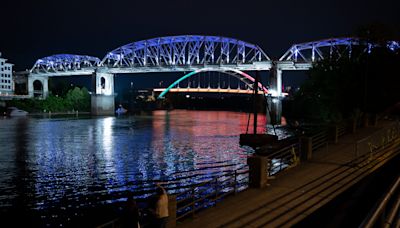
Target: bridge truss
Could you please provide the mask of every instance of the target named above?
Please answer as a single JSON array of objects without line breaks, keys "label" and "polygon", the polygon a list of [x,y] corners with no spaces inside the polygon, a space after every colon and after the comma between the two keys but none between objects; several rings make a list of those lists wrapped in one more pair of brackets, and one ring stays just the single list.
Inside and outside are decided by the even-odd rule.
[{"label": "bridge truss", "polygon": [[39,73],[49,73],[47,74],[56,73],[67,72],[69,73],[75,71],[81,71],[87,69],[93,69],[97,67],[100,63],[100,59],[96,57],[89,56],[83,55],[59,54],[58,55],[54,55],[39,59],[35,63],[30,72]]},{"label": "bridge truss", "polygon": [[[215,36],[185,35],[179,36],[162,37],[134,42],[120,47],[110,52],[101,60],[97,57],[66,54],[61,54],[45,57],[37,60],[31,70],[31,74],[46,76],[59,76],[92,74],[96,71],[100,71],[114,74],[125,73],[170,72],[196,71],[205,68],[213,68],[217,70],[222,67],[243,71],[262,70],[270,70],[274,63],[259,46],[235,39]],[[354,48],[369,53],[373,48],[384,45],[370,43],[358,38],[334,38],[324,40],[295,44],[290,48],[286,52],[279,60],[275,62],[280,70],[308,70],[314,62],[328,58],[341,58],[345,56],[351,57]],[[396,41],[390,41],[385,44],[389,50],[395,51],[400,49],[400,43]]]},{"label": "bridge truss", "polygon": [[[295,63],[300,62],[304,62],[313,63],[317,61],[322,60],[326,58],[335,59],[339,59],[343,57],[347,57],[351,58],[353,53],[353,49],[356,48],[363,53],[371,53],[372,49],[383,45],[369,42],[366,40],[358,38],[351,37],[349,38],[334,38],[317,41],[295,44],[278,60],[281,61],[291,61]],[[390,50],[393,51],[400,49],[400,44],[396,41],[388,41],[384,46]]]},{"label": "bridge truss", "polygon": [[256,45],[230,38],[213,36],[186,35],[184,36],[177,36],[163,37],[145,40],[132,43],[122,46],[108,53],[101,62],[101,66],[113,67],[117,67],[121,68],[126,67],[167,66],[187,66],[203,64],[251,64],[255,62],[270,61],[270,59],[261,48]]},{"label": "bridge truss", "polygon": [[[162,37],[144,40],[127,44],[107,53],[101,61],[98,57],[64,54],[60,54],[38,59],[32,68],[30,75],[36,78],[55,76],[86,75],[98,74],[109,75],[131,73],[166,72],[191,72],[188,77],[199,72],[210,71],[224,72],[236,75],[250,88],[254,79],[247,77],[243,71],[252,71],[271,70],[276,82],[271,83],[271,93],[281,97],[282,70],[309,70],[314,62],[328,58],[339,59],[343,57],[351,57],[353,52],[362,53],[370,53],[374,48],[384,46],[390,50],[395,51],[400,49],[400,42],[390,41],[385,44],[375,44],[362,39],[352,37],[348,38],[335,38],[297,44],[293,45],[278,61],[272,61],[268,56],[259,46],[232,38],[213,36],[189,35]],[[263,86],[259,86],[261,91],[267,91]],[[178,83],[170,86],[179,86],[179,81]]]}]

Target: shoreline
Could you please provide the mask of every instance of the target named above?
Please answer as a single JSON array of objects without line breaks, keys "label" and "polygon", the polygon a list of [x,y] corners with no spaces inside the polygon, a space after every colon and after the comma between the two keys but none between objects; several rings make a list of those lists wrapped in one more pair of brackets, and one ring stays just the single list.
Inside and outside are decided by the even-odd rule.
[{"label": "shoreline", "polygon": [[27,117],[28,116],[38,117],[43,117],[60,116],[81,116],[81,115],[85,116],[89,116],[92,114],[89,112],[81,112],[77,111],[75,112],[42,112],[28,113]]}]

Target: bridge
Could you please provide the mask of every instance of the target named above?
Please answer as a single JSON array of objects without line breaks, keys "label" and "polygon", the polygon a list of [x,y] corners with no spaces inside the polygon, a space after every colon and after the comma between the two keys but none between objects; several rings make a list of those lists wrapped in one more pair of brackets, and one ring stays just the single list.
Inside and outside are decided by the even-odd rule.
[{"label": "bridge", "polygon": [[[241,90],[241,82],[246,89],[253,90],[255,78],[244,72],[253,71],[270,71],[270,87],[268,88],[258,82],[259,91],[280,99],[283,97],[282,90],[282,72],[290,70],[307,70],[311,68],[313,63],[326,58],[332,58],[336,59],[350,57],[354,54],[353,48],[369,54],[377,45],[358,38],[335,38],[292,45],[278,60],[273,60],[257,45],[231,38],[214,36],[190,35],[182,35],[156,38],[139,41],[127,44],[110,51],[101,59],[91,56],[60,54],[38,59],[31,69],[28,79],[28,89],[30,97],[37,95],[45,97],[48,95],[48,77],[83,75],[92,76],[92,115],[105,115],[114,114],[114,74],[182,72],[191,72],[184,75],[162,91],[159,98],[163,98],[168,91],[176,91],[183,81],[203,72],[216,72],[226,74],[238,79],[238,90]],[[209,92],[218,91],[231,92],[232,87],[222,88],[220,84],[213,88],[210,84],[204,88],[200,88],[200,80],[196,90]],[[400,48],[399,42],[391,41],[385,45],[391,50],[396,50]],[[280,113],[280,102],[275,102],[275,107],[272,107],[276,113]],[[187,82],[187,91],[191,90],[191,83]],[[278,120],[281,115],[276,115]]]}]

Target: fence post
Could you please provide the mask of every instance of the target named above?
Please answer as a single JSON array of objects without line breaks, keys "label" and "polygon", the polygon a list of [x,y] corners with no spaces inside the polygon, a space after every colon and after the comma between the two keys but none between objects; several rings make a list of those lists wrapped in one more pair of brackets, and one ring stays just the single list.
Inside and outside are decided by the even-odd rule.
[{"label": "fence post", "polygon": [[371,126],[376,127],[377,126],[378,118],[377,114],[373,114],[372,113],[370,122]]},{"label": "fence post", "polygon": [[368,127],[369,125],[369,114],[365,113],[362,118],[362,127]]},{"label": "fence post", "polygon": [[268,172],[267,173],[268,167],[268,160],[266,156],[254,155],[253,155],[249,157],[248,156],[247,163],[249,166],[249,187],[254,188],[262,188],[266,186],[267,186]]},{"label": "fence post", "polygon": [[357,124],[357,120],[355,119],[350,119],[348,122],[347,130],[349,133],[353,133],[352,134],[356,132]]},{"label": "fence post", "polygon": [[355,144],[355,158],[358,158],[359,153],[358,149],[359,151],[358,141],[356,141]]},{"label": "fence post", "polygon": [[310,137],[302,136],[304,137],[300,137],[300,154],[301,160],[310,160],[312,157],[312,138]]},{"label": "fence post", "polygon": [[168,228],[172,228],[176,227],[177,208],[177,206],[176,195],[168,195],[168,208],[169,218],[168,218],[166,227]]},{"label": "fence post", "polygon": [[218,177],[216,177],[215,180],[214,184],[215,186],[215,202],[214,206],[218,205],[217,204],[218,192]]},{"label": "fence post", "polygon": [[328,136],[328,140],[331,141],[336,144],[338,141],[338,125],[333,125],[329,127]]},{"label": "fence post", "polygon": [[237,170],[235,170],[234,173],[234,194],[238,193],[237,192]]},{"label": "fence post", "polygon": [[192,197],[192,217],[194,217],[195,213],[195,189],[193,186],[191,191]]}]

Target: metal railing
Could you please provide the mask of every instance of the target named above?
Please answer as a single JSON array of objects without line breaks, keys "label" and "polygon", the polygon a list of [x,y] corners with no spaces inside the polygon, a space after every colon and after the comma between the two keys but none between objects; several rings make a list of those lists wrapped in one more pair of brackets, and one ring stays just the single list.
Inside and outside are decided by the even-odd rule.
[{"label": "metal railing", "polygon": [[245,186],[248,185],[248,170],[237,170],[223,175],[217,176],[209,180],[192,186],[187,190],[176,195],[177,201],[177,215],[176,220],[184,218],[188,216],[194,216],[196,212],[203,209],[211,206],[215,206],[220,199],[226,197],[227,195],[234,194],[246,188]]},{"label": "metal railing", "polygon": [[[195,188],[194,195],[197,200],[200,198],[206,198],[205,194],[208,194],[205,189],[199,191],[197,187],[202,187],[206,188],[212,180],[218,180],[218,184],[216,186],[218,195],[217,200],[233,192],[238,192],[244,190],[248,185],[248,171],[247,166],[242,166],[235,170],[237,164],[219,165],[214,163],[200,168],[177,173],[171,176],[169,180],[162,181],[165,188],[170,194],[178,196],[177,199],[181,203],[186,200],[191,200],[192,196],[184,194]],[[129,184],[133,185],[137,185],[134,189],[135,198],[138,203],[144,207],[138,209],[146,214],[149,201],[149,197],[153,196],[155,192],[155,185],[161,180],[144,180],[142,181],[136,181]],[[112,220],[97,226],[96,228],[103,228],[120,227],[120,218],[116,218]],[[108,201],[115,200],[126,197],[127,192],[114,194],[111,198],[107,193],[107,198],[101,201]],[[233,188],[233,191],[227,191],[229,187]],[[232,182],[228,187],[228,181],[231,180]],[[177,210],[179,216],[181,211]],[[122,186],[114,186],[118,188]],[[204,207],[208,207],[208,205],[204,205]],[[201,208],[197,208],[199,211]]]},{"label": "metal railing", "polygon": [[347,127],[346,123],[342,123],[338,125],[337,126],[337,130],[336,134],[337,132],[337,137],[339,137],[345,135],[347,133],[347,129],[348,125]]},{"label": "metal railing", "polygon": [[268,155],[268,172],[269,176],[272,176],[282,171],[290,168],[295,166],[299,163],[300,159],[300,152],[299,143],[294,143],[278,150]]},{"label": "metal railing", "polygon": [[396,123],[389,127],[382,129],[367,137],[360,140],[356,141],[355,145],[355,149],[354,153],[355,157],[357,157],[362,155],[368,153],[371,155],[376,151],[379,149],[383,148],[383,149],[394,140],[400,136],[400,123],[396,121]]},{"label": "metal railing", "polygon": [[327,129],[321,129],[321,130],[311,136],[312,142],[312,152],[313,152],[318,149],[322,147],[327,146],[328,142],[328,133]]},{"label": "metal railing", "polygon": [[[399,215],[400,201],[400,175],[390,188],[383,196],[378,203],[370,212],[359,227],[371,228],[376,226],[381,219],[379,226],[387,228],[392,227],[399,227],[400,225]],[[394,220],[397,215],[397,221]]]},{"label": "metal railing", "polygon": [[120,225],[120,218],[117,218],[101,225],[100,225],[95,228],[113,228],[120,227],[121,223]]}]

